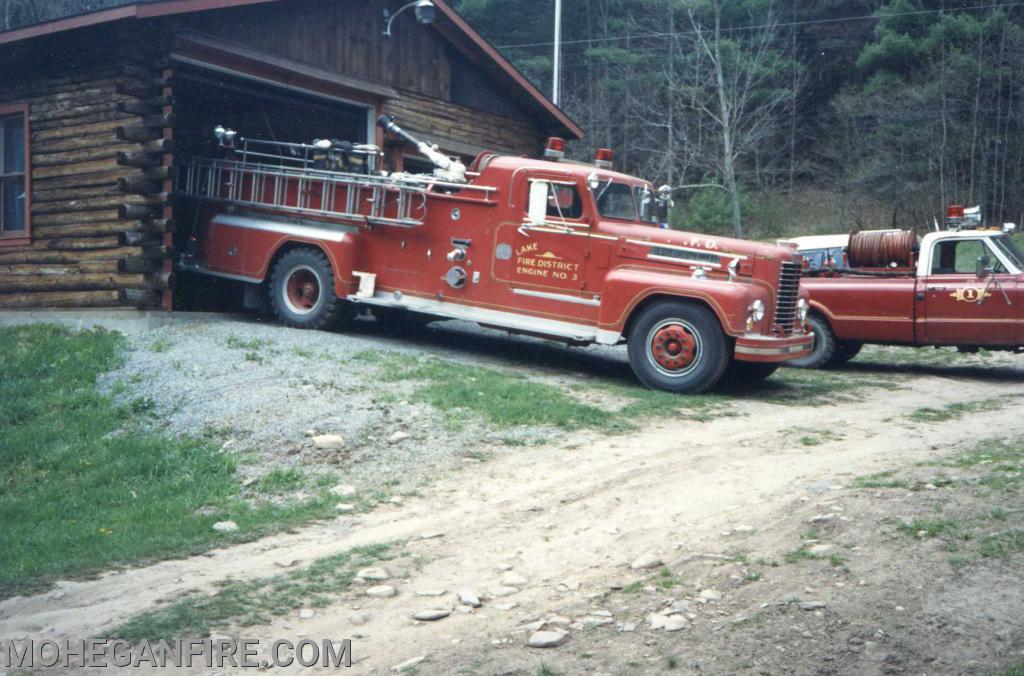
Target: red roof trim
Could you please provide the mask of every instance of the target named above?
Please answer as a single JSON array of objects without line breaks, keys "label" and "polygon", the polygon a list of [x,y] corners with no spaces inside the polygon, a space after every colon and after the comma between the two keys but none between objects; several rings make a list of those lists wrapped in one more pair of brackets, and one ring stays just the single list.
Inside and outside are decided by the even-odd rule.
[{"label": "red roof trim", "polygon": [[138,5],[128,5],[111,9],[67,18],[26,27],[21,29],[0,33],[0,44],[6,44],[40,36],[113,21],[126,18],[136,17]]},{"label": "red roof trim", "polygon": [[273,2],[278,0],[174,0],[160,3],[130,4],[34,25],[6,32],[0,33],[0,44],[6,44],[32,38],[128,18],[150,18],[192,12],[197,12]]},{"label": "red roof trim", "polygon": [[[79,28],[125,19],[136,18],[143,19],[192,12],[197,12],[273,2],[279,0],[168,0],[160,3],[132,4],[27,27],[0,34],[0,45]],[[579,140],[583,138],[583,130],[531,83],[490,44],[443,0],[435,0],[436,5],[450,22],[454,25],[507,74],[511,79],[536,100],[540,107],[552,116]]]},{"label": "red roof trim", "polygon": [[138,18],[149,18],[191,12],[196,12],[229,8],[246,5],[263,4],[277,0],[174,0],[157,3],[150,3],[138,5]]},{"label": "red roof trim", "polygon": [[443,0],[434,0],[435,4],[447,18],[490,58],[500,66],[502,70],[533,97],[549,113],[553,116],[578,139],[582,139],[584,135],[583,130],[557,106],[541,92],[520,72],[509,62],[485,39]]}]

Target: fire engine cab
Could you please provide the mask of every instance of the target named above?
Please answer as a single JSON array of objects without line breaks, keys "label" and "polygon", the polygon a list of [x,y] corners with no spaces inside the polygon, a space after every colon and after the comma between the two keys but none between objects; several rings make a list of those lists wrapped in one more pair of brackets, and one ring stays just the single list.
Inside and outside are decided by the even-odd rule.
[{"label": "fire engine cab", "polygon": [[461,320],[578,345],[627,343],[631,366],[644,385],[676,392],[704,392],[725,376],[746,380],[768,377],[781,362],[808,354],[812,340],[804,325],[808,304],[800,296],[800,258],[787,248],[657,228],[667,218],[670,190],[656,191],[649,182],[611,170],[612,153],[602,149],[593,165],[564,161],[564,142],[552,138],[542,160],[482,153],[467,167],[402,130],[391,117],[378,120],[389,135],[413,146],[436,166],[433,174],[382,173],[378,147],[325,140],[302,145],[242,138],[233,130],[218,128],[215,133],[225,157],[197,157],[182,166],[178,187],[196,205],[192,247],[179,260],[180,269],[246,282],[265,292],[279,321],[291,327],[321,329],[353,317],[362,309],[409,316]]}]

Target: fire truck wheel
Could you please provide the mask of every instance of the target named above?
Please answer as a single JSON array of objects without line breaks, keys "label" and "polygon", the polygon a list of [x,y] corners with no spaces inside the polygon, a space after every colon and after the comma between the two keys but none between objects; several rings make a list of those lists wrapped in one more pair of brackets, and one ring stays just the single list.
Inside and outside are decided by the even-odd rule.
[{"label": "fire truck wheel", "polygon": [[836,350],[832,360],[830,364],[839,365],[844,364],[855,358],[860,352],[863,347],[863,343],[856,341],[845,341],[841,340],[837,341]]},{"label": "fire truck wheel", "polygon": [[808,316],[807,322],[810,326],[814,334],[814,341],[811,353],[805,357],[788,361],[788,365],[800,368],[822,368],[832,364],[837,350],[837,341],[834,333],[828,321],[821,314],[813,313]]},{"label": "fire truck wheel", "polygon": [[763,363],[745,362],[733,360],[729,365],[720,383],[731,386],[742,387],[757,384],[768,378],[776,372],[780,365],[776,363]]},{"label": "fire truck wheel", "polygon": [[691,302],[663,300],[646,307],[632,323],[627,339],[630,365],[640,381],[650,388],[680,393],[694,394],[706,391],[715,385],[725,372],[730,356],[727,339],[715,315],[707,308]]},{"label": "fire truck wheel", "polygon": [[336,324],[345,315],[347,303],[335,295],[333,270],[326,256],[318,250],[309,247],[287,251],[275,264],[272,271],[269,290],[270,302],[276,316],[281,323],[294,328],[311,329],[326,329]]}]

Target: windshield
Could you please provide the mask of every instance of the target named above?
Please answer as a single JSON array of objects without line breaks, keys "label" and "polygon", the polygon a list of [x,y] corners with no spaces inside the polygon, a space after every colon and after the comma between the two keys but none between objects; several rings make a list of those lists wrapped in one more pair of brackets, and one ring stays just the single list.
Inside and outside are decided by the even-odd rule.
[{"label": "windshield", "polygon": [[633,221],[637,220],[637,213],[632,189],[628,184],[610,182],[597,193],[597,206],[601,216],[608,218]]},{"label": "windshield", "polygon": [[1024,256],[1017,244],[1007,237],[997,237],[992,239],[993,244],[1007,257],[1018,271],[1024,271]]}]

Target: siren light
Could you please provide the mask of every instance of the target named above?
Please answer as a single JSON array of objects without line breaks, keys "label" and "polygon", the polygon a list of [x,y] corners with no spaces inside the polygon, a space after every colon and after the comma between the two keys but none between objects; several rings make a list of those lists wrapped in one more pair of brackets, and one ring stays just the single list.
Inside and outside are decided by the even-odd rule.
[{"label": "siren light", "polygon": [[596,151],[595,158],[595,165],[604,169],[611,169],[613,164],[613,150],[605,148],[600,148]]},{"label": "siren light", "polygon": [[563,159],[565,155],[565,140],[558,137],[550,137],[544,152],[544,157],[557,161]]}]

